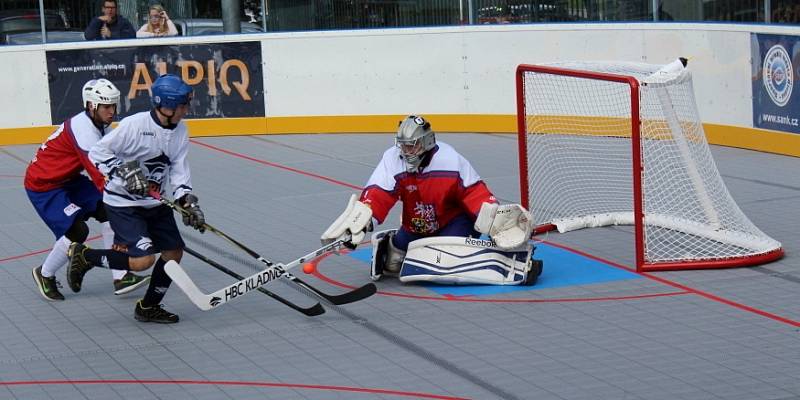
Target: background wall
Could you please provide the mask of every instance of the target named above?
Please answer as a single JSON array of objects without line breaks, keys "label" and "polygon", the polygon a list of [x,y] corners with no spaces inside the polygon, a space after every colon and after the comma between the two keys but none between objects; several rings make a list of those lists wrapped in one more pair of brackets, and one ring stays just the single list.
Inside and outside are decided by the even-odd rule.
[{"label": "background wall", "polygon": [[[775,26],[711,24],[558,24],[446,27],[324,32],[279,33],[222,37],[171,38],[169,43],[214,43],[257,39],[262,45],[266,118],[237,121],[192,121],[195,134],[326,132],[389,132],[395,129],[398,116],[412,112],[429,115],[437,131],[482,131],[513,132],[515,107],[514,70],[518,64],[563,61],[616,60],[663,64],[682,56],[690,58],[698,107],[711,141],[735,146],[760,148],[758,143],[766,141],[779,144],[763,150],[800,155],[800,136],[753,129],[750,32],[800,35],[797,28]],[[47,136],[51,128],[45,49],[106,48],[106,43],[71,43],[0,48],[0,81],[6,95],[0,98],[0,143],[31,143]],[[136,46],[165,44],[164,39],[146,40],[116,41],[112,46]],[[740,139],[724,138],[732,132]]]}]

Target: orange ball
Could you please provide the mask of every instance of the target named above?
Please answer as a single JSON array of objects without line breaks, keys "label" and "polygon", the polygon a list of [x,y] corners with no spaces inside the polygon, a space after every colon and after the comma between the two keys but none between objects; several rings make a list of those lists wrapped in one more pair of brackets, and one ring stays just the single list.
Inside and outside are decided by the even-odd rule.
[{"label": "orange ball", "polygon": [[314,273],[315,269],[316,269],[314,264],[309,262],[310,263],[305,263],[303,266],[303,272],[307,274],[311,274]]}]

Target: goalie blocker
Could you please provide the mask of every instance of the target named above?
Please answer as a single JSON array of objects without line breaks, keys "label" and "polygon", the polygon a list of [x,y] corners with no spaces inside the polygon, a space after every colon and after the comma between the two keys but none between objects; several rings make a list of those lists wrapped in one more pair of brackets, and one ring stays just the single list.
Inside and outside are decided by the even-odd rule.
[{"label": "goalie blocker", "polygon": [[529,241],[513,249],[500,249],[493,240],[482,240],[469,237],[441,236],[420,239],[410,242],[407,252],[398,251],[390,242],[395,231],[382,231],[374,235],[371,274],[373,280],[379,279],[384,272],[397,274],[399,268],[399,278],[401,282],[431,282],[443,284],[534,285],[542,271],[543,261],[531,259],[535,247]]}]

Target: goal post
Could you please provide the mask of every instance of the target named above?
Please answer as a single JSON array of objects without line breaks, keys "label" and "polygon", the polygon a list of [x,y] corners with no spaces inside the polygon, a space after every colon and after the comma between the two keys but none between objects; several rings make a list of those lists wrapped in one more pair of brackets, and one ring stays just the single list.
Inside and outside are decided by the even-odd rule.
[{"label": "goal post", "polygon": [[684,58],[664,66],[639,63],[604,62],[565,63],[546,65],[518,65],[516,76],[521,201],[531,211],[537,233],[555,229],[562,233],[577,229],[615,225],[632,225],[636,267],[639,272],[654,271],[735,267],[761,264],[783,257],[781,244],[760,231],[740,209],[729,193],[716,167],[696,108],[690,72]]}]

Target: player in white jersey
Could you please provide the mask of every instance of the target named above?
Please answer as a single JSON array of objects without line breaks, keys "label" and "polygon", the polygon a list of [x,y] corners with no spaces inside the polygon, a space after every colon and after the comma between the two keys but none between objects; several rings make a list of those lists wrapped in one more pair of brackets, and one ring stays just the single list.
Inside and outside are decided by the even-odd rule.
[{"label": "player in white jersey", "polygon": [[[171,210],[153,196],[164,194],[164,184],[169,183],[173,189],[173,195],[177,202],[189,211],[183,222],[203,232],[204,216],[198,205],[198,199],[192,192],[190,169],[186,158],[189,142],[187,126],[182,119],[188,112],[193,90],[176,75],[166,74],[158,78],[151,87],[153,109],[124,118],[116,129],[98,142],[89,153],[89,157],[107,178],[103,198],[109,221],[115,233],[114,248],[110,250],[95,250],[78,243],[69,247],[70,265],[67,279],[73,282],[82,282],[85,273],[94,266],[102,266],[101,259],[106,258],[111,269],[140,271],[148,269],[155,261],[147,294],[135,305],[134,318],[144,322],[175,323],[179,320],[178,316],[165,310],[160,304],[171,282],[163,267],[170,260],[181,261],[184,245]],[[161,252],[157,262],[155,254]]]},{"label": "player in white jersey", "polygon": [[[102,201],[104,178],[87,157],[88,151],[107,131],[117,111],[120,91],[107,79],[93,79],[86,82],[82,89],[82,111],[64,122],[39,148],[26,170],[24,184],[28,196],[36,211],[55,235],[57,239],[52,249],[41,266],[34,268],[32,275],[40,293],[46,299],[52,301],[65,300],[58,289],[59,285],[54,274],[68,262],[67,250],[71,242],[84,242],[90,232],[85,220],[92,218],[103,224],[102,236],[105,247],[110,248],[113,242],[113,233],[107,220]],[[125,271],[113,270],[115,294],[124,294],[144,285],[148,279]],[[70,287],[75,292],[80,291],[80,287]]]}]

